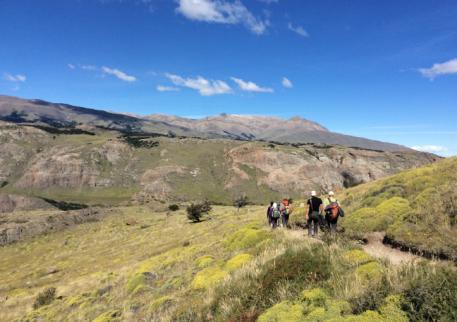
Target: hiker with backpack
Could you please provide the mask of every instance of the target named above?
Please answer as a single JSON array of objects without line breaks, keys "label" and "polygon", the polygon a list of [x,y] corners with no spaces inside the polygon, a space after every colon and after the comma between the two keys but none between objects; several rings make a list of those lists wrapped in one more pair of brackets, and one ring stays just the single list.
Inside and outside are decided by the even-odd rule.
[{"label": "hiker with backpack", "polygon": [[272,224],[272,219],[273,203],[274,205],[273,201],[271,201],[269,207],[267,209],[267,214],[266,212],[268,224],[270,227]]},{"label": "hiker with backpack", "polygon": [[288,228],[289,226],[289,219],[290,215],[292,212],[292,206],[288,199],[283,199],[282,203],[280,204],[282,205],[281,210],[281,214],[282,226]]},{"label": "hiker with backpack", "polygon": [[306,218],[308,226],[308,235],[313,237],[317,237],[318,233],[321,215],[323,211],[323,201],[317,195],[316,191],[311,191],[311,198],[307,200],[308,210],[306,214]]},{"label": "hiker with backpack", "polygon": [[280,218],[281,214],[279,209],[279,205],[277,203],[273,203],[272,210],[272,223],[271,225],[274,230],[278,225],[278,221]]},{"label": "hiker with backpack", "polygon": [[337,230],[337,224],[339,216],[344,217],[344,212],[335,196],[333,191],[328,191],[328,196],[324,200],[325,220],[327,228],[328,228],[331,234],[335,234]]}]

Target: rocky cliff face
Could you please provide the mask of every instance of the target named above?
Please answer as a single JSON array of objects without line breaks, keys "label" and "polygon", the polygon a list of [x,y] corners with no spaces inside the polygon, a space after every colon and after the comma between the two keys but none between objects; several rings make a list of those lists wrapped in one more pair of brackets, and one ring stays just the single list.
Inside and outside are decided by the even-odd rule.
[{"label": "rocky cliff face", "polygon": [[0,127],[1,152],[0,157],[1,192],[26,196],[40,196],[56,200],[93,204],[134,201],[140,203],[163,201],[182,201],[208,198],[214,202],[229,203],[239,195],[245,194],[254,202],[265,202],[272,198],[279,198],[285,196],[300,197],[312,190],[324,191],[340,189],[394,174],[400,171],[433,162],[438,157],[413,151],[387,152],[333,146],[308,144],[300,145],[286,145],[257,142],[247,142],[222,139],[186,139],[159,137],[127,138],[114,131],[103,131],[96,135],[75,134],[52,134],[31,127],[2,123]]}]

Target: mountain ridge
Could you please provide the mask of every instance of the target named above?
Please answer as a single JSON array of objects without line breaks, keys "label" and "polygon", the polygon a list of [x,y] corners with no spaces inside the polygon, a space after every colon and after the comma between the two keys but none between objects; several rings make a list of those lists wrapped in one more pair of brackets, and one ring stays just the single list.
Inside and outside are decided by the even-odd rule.
[{"label": "mountain ridge", "polygon": [[287,119],[274,116],[227,114],[212,115],[202,119],[194,119],[178,116],[159,114],[153,114],[145,116],[136,116],[131,114],[110,112],[103,110],[81,107],[63,103],[53,103],[38,99],[25,99],[9,96],[0,96],[0,120],[17,123],[32,123],[57,127],[99,127],[137,133],[155,133],[165,135],[207,138],[223,138],[252,141],[264,141],[284,143],[316,143],[394,152],[411,150],[405,146],[332,132],[318,123],[299,117],[294,117]]}]

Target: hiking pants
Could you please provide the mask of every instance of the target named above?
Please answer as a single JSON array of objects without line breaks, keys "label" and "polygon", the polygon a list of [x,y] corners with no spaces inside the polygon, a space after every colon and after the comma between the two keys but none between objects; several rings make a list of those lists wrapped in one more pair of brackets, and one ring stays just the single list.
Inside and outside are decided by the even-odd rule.
[{"label": "hiking pants", "polygon": [[315,211],[314,211],[308,216],[309,218],[307,222],[308,226],[308,235],[311,236],[317,236],[318,234],[319,227],[320,221],[320,217],[319,212]]},{"label": "hiking pants", "polygon": [[278,225],[279,218],[272,217],[272,223],[271,225],[274,230]]},{"label": "hiking pants", "polygon": [[289,215],[287,214],[282,214],[282,221],[283,227],[286,227],[287,229],[289,220]]},{"label": "hiking pants", "polygon": [[337,226],[338,216],[334,219],[333,220],[330,216],[326,216],[326,220],[327,226],[331,234],[335,234],[337,231]]}]

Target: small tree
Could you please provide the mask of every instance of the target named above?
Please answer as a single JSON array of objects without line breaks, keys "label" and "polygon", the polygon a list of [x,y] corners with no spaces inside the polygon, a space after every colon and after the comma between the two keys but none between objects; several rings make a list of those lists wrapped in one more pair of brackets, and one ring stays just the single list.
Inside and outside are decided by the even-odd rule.
[{"label": "small tree", "polygon": [[245,207],[249,202],[248,197],[244,195],[238,198],[234,201],[234,206],[237,207],[238,212],[240,210],[238,209]]},{"label": "small tree", "polygon": [[169,205],[168,209],[171,211],[174,211],[172,212],[179,210],[179,205],[175,204],[170,204],[172,205]]},{"label": "small tree", "polygon": [[204,201],[203,203],[199,203],[195,204],[193,203],[186,208],[187,215],[188,219],[192,221],[193,222],[200,222],[203,215],[207,214],[213,209],[208,201]]}]

